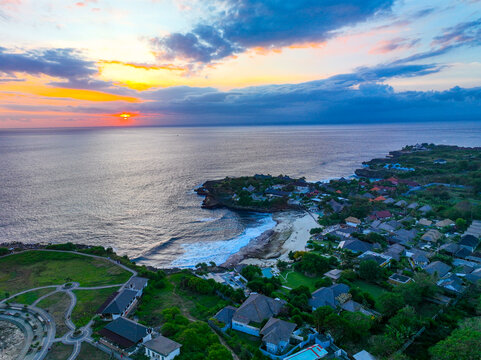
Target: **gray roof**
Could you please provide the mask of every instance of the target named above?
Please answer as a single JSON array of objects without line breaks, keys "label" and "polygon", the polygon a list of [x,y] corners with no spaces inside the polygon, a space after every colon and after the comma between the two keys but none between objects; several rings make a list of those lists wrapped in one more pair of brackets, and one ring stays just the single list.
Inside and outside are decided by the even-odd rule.
[{"label": "gray roof", "polygon": [[233,319],[234,320],[241,323],[248,324],[251,322],[261,323],[264,320],[276,315],[280,312],[282,308],[285,304],[285,301],[281,300],[273,299],[264,295],[260,294],[251,294],[237,310],[234,314]]},{"label": "gray roof", "polygon": [[481,278],[481,268],[480,268],[473,271],[469,274],[466,275],[466,279],[474,283],[478,282]]},{"label": "gray roof", "polygon": [[440,261],[435,261],[424,267],[424,270],[431,275],[433,275],[436,273],[438,277],[444,277],[450,270],[451,268],[452,267]]},{"label": "gray roof", "polygon": [[468,234],[463,236],[462,236],[461,240],[459,244],[463,246],[467,246],[475,248],[478,245],[479,241],[475,236]]},{"label": "gray roof", "polygon": [[161,335],[160,335],[150,340],[143,344],[145,347],[150,349],[164,356],[167,356],[174,351],[182,346],[182,345]]},{"label": "gray roof", "polygon": [[323,287],[317,290],[312,293],[312,297],[309,301],[309,305],[314,308],[318,308],[322,306],[330,306],[334,308],[337,306],[336,298],[341,294],[349,292],[349,286],[342,284],[336,284],[329,287]]},{"label": "gray roof", "polygon": [[139,342],[142,338],[146,336],[148,332],[148,328],[142,325],[130,320],[123,317],[119,317],[119,318],[107,324],[104,329],[108,330],[113,333],[122,337],[123,338],[135,343]]},{"label": "gray roof", "polygon": [[426,213],[432,210],[432,207],[429,205],[425,205],[423,206],[417,210],[423,213]]},{"label": "gray roof", "polygon": [[460,258],[465,258],[471,255],[471,251],[463,247],[462,246],[460,250],[455,253],[455,257]]},{"label": "gray roof", "polygon": [[407,205],[407,202],[405,200],[401,200],[397,202],[393,205],[397,206],[402,207]]},{"label": "gray roof", "polygon": [[148,282],[148,279],[146,278],[135,276],[129,280],[125,286],[125,289],[131,289],[140,290],[144,288]]},{"label": "gray roof", "polygon": [[268,343],[278,345],[281,341],[285,342],[289,342],[292,333],[296,327],[296,324],[271,317],[269,320],[261,330],[259,334],[263,335],[262,341]]},{"label": "gray roof", "polygon": [[455,254],[458,250],[459,252],[459,245],[455,243],[448,243],[441,246],[440,246],[439,250],[445,251],[446,252],[450,254]]},{"label": "gray roof", "polygon": [[344,207],[345,206],[341,204],[332,199],[328,202],[328,205],[330,205],[334,212],[337,213],[341,211]]},{"label": "gray roof", "polygon": [[113,299],[111,303],[107,305],[107,306],[102,312],[102,314],[120,314],[127,309],[128,306],[137,295],[137,291],[131,290],[123,290]]},{"label": "gray roof", "polygon": [[238,308],[236,308],[232,306],[227,306],[222,309],[215,315],[214,316],[215,319],[225,324],[230,324],[232,320],[233,316],[237,309]]},{"label": "gray roof", "polygon": [[461,279],[455,275],[452,275],[444,279],[441,279],[437,284],[449,290],[457,292],[461,292],[463,289],[462,283],[463,283]]},{"label": "gray roof", "polygon": [[339,245],[340,248],[350,250],[354,252],[364,252],[372,249],[372,244],[356,239],[351,239],[349,240],[345,240],[340,242]]}]

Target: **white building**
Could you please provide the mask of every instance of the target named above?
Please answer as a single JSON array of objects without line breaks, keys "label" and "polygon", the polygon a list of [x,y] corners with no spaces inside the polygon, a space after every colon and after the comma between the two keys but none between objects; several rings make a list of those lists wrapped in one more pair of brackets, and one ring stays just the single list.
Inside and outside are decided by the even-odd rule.
[{"label": "white building", "polygon": [[163,336],[159,335],[144,344],[145,350],[145,355],[153,360],[171,360],[180,354],[180,349],[182,345]]}]

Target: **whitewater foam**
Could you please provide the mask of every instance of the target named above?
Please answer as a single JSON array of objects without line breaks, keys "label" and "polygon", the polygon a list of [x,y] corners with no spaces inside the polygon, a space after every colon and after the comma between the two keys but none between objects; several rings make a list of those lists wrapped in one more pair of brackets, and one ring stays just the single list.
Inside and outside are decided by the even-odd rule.
[{"label": "whitewater foam", "polygon": [[276,224],[271,215],[259,215],[261,218],[260,225],[246,228],[239,236],[223,241],[203,242],[188,244],[182,244],[185,253],[179,258],[175,260],[170,264],[174,267],[185,268],[190,268],[195,267],[196,264],[203,262],[208,263],[212,261],[218,264],[222,264],[233,254],[238,252],[243,247],[249,244],[250,241],[256,238],[266,231],[272,229]]}]

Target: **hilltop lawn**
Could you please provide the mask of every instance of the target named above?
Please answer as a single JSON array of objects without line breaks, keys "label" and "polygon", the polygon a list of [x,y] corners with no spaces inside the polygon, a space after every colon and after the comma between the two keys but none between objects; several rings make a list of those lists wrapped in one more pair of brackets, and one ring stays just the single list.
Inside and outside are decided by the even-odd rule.
[{"label": "hilltop lawn", "polygon": [[98,286],[123,283],[127,281],[131,275],[129,272],[113,264],[106,260],[94,258],[72,253],[55,252],[45,251],[28,251],[0,258],[0,299],[5,298],[5,293],[8,292],[12,295],[21,291],[37,287],[49,285],[59,285],[71,281],[79,282],[81,286]]},{"label": "hilltop lawn", "polygon": [[109,296],[119,289],[115,287],[113,288],[109,288],[93,290],[74,290],[73,292],[77,298],[77,302],[73,310],[72,315],[72,321],[76,327],[81,327],[85,325],[92,319],[96,312],[99,307],[106,301]]}]

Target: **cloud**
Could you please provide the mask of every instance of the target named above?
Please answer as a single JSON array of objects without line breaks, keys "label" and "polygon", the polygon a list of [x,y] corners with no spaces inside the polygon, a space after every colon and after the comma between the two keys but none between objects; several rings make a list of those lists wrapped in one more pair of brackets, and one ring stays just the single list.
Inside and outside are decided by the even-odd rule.
[{"label": "cloud", "polygon": [[402,49],[409,49],[415,46],[420,43],[420,39],[412,39],[414,40],[403,38],[395,38],[393,39],[380,41],[370,52],[372,54],[383,54]]},{"label": "cloud", "polygon": [[297,84],[271,85],[250,87],[225,91],[209,88],[174,87],[170,88],[143,92],[141,96],[144,102],[140,104],[134,104],[125,111],[138,111],[143,114],[159,114],[158,118],[149,117],[150,124],[175,125],[238,125],[261,124],[310,124],[437,120],[476,119],[481,109],[481,88],[466,89],[454,88],[450,90],[437,92],[395,92],[390,86],[381,82],[392,78],[421,76],[439,71],[443,68],[437,65],[386,64],[371,68],[359,68],[352,73],[333,76],[326,79]]},{"label": "cloud", "polygon": [[32,50],[20,53],[14,52],[9,52],[4,48],[0,48],[0,72],[5,74],[26,73],[33,75],[38,75],[42,74],[54,77],[69,79],[78,79],[87,78],[93,75],[97,72],[94,62],[88,61],[81,58],[79,53],[72,49],[56,49]]},{"label": "cloud", "polygon": [[152,39],[151,43],[162,58],[169,59],[177,58],[200,63],[209,63],[255,47],[271,49],[297,44],[317,42],[321,42],[333,36],[335,31],[343,27],[353,25],[366,20],[379,12],[389,10],[394,0],[326,0],[321,2],[314,0],[280,1],[275,0],[218,0],[213,8],[218,8],[210,23],[197,24],[191,31],[184,33],[172,33],[168,35]]},{"label": "cloud", "polygon": [[466,22],[460,23],[453,27],[448,28],[444,30],[443,34],[434,38],[434,45],[438,45],[444,47],[459,46],[464,45],[477,46],[481,45],[481,18],[475,19],[477,20]]}]

